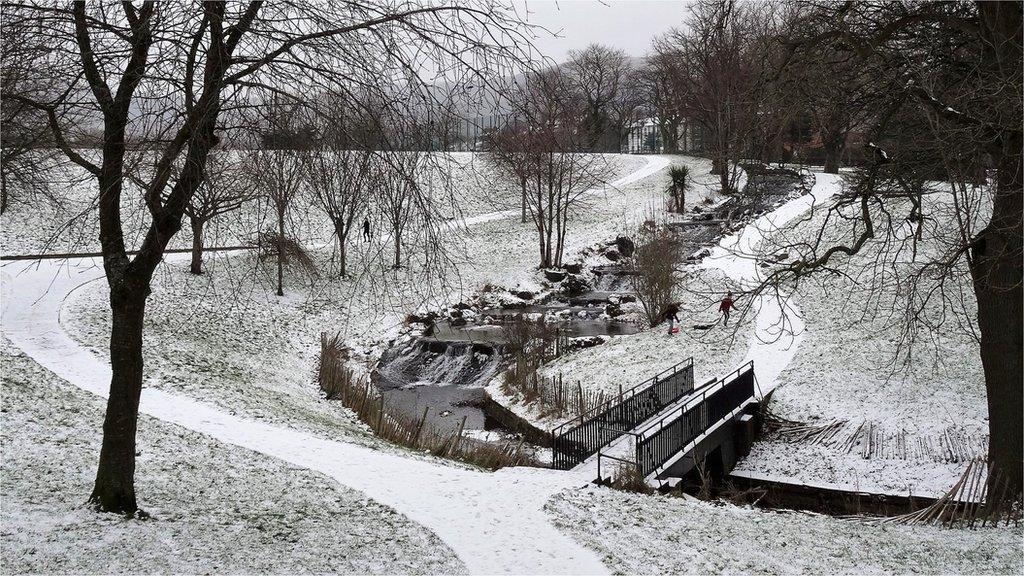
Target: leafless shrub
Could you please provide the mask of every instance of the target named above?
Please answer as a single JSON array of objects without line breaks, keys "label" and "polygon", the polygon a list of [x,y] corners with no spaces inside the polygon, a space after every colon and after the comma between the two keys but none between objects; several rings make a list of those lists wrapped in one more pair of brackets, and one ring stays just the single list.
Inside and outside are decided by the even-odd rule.
[{"label": "leafless shrub", "polygon": [[269,228],[260,232],[257,237],[257,252],[260,260],[275,259],[281,262],[283,266],[292,266],[312,276],[318,275],[315,262],[307,249],[296,239],[282,235],[277,231]]},{"label": "leafless shrub", "polygon": [[638,469],[635,465],[627,464],[619,464],[612,477],[608,485],[613,489],[649,495],[656,493],[655,489],[648,485]]},{"label": "leafless shrub", "polygon": [[728,501],[737,506],[756,505],[768,494],[764,488],[754,487],[747,489],[740,489],[731,482],[726,482],[719,495],[723,499]]},{"label": "leafless shrub", "polygon": [[699,485],[696,497],[702,500],[711,500],[712,498],[714,483],[713,477],[707,466],[706,457],[703,456],[699,458],[695,458],[695,468],[699,481]]},{"label": "leafless shrub", "polygon": [[630,262],[632,271],[631,280],[635,292],[645,311],[645,315],[651,326],[657,325],[662,319],[665,312],[674,300],[676,288],[675,270],[680,258],[671,233],[666,227],[660,227],[649,221],[638,232],[638,243],[635,253]]}]

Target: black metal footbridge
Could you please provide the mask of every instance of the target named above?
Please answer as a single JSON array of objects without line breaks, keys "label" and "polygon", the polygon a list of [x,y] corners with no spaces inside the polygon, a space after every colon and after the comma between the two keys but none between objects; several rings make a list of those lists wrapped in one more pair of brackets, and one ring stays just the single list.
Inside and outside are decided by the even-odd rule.
[{"label": "black metal footbridge", "polygon": [[[692,461],[695,449],[701,445],[703,452],[724,447],[731,453],[724,459],[735,462],[734,423],[744,416],[746,409],[757,401],[753,362],[748,362],[722,378],[715,378],[695,388],[692,359],[688,359],[643,382],[583,415],[567,422],[552,431],[553,468],[571,469],[597,453],[598,478],[601,479],[602,460],[610,460],[620,465],[632,466],[645,479],[660,477],[667,471],[681,475],[681,470],[689,469],[679,463],[688,458]],[[618,442],[610,451],[607,447],[623,435],[633,437],[632,450]]]}]

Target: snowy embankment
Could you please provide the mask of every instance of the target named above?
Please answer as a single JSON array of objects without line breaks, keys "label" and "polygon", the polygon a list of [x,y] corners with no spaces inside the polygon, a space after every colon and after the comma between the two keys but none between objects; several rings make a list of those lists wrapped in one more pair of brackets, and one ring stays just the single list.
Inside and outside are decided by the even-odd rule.
[{"label": "snowy embankment", "polygon": [[[820,207],[841,191],[841,178],[837,175],[819,173],[810,192],[783,205],[746,226],[738,233],[724,238],[701,263],[703,267],[721,270],[743,291],[755,288],[765,277],[758,266],[758,256],[765,239],[800,216]],[[776,387],[779,375],[794,358],[802,337],[803,325],[799,310],[790,297],[781,293],[778,297],[763,295],[753,302],[743,302],[744,306],[754,311],[754,329],[750,335],[747,354],[743,362],[753,361],[760,395],[766,394]]]},{"label": "snowy embankment", "polygon": [[466,567],[432,532],[390,509],[315,472],[253,451],[239,450],[198,433],[145,416],[140,419],[136,478],[140,499],[152,517],[146,521],[127,522],[121,516],[96,514],[83,505],[94,479],[105,405],[101,398],[72,387],[16,349],[4,337],[0,341],[0,361],[3,365],[3,422],[0,449],[4,454],[0,488],[4,496],[0,535],[3,539],[1,564],[5,573],[320,573],[429,574],[466,572]]},{"label": "snowy embankment", "polygon": [[[309,380],[310,356],[300,357],[264,374],[236,373],[234,368],[247,364],[268,367],[296,349],[295,340],[315,340],[322,317],[309,311],[330,307],[334,300],[316,301],[324,293],[311,291],[302,298],[302,286],[290,286],[291,297],[278,301],[256,286],[240,293],[237,288],[253,278],[244,273],[245,257],[222,259],[244,265],[219,267],[205,279],[186,279],[187,289],[167,288],[186,275],[172,256],[159,277],[149,308],[146,356],[155,378],[148,381],[142,396],[140,412],[236,446],[240,446],[321,473],[390,507],[439,536],[472,572],[481,573],[599,573],[605,570],[597,557],[566,539],[548,523],[542,507],[551,494],[570,486],[585,484],[590,480],[548,470],[512,469],[490,474],[390,449],[384,450],[340,407],[312,408],[317,394]],[[106,318],[101,269],[92,258],[67,262],[15,263],[5,265],[3,330],[13,343],[59,377],[102,398],[107,392],[110,371],[102,354]],[[352,289],[348,303],[362,306],[344,309],[346,326],[380,330],[380,315],[357,316],[374,308],[373,295]],[[98,355],[67,336],[59,319],[67,295],[87,284],[73,303],[87,306],[65,310],[65,321],[81,330]],[[665,164],[660,158],[644,161],[645,178]],[[510,260],[524,260],[523,254],[507,254],[502,260],[487,263],[500,270]],[[232,322],[217,325],[225,308],[233,313]],[[283,372],[292,372],[287,382],[274,382]],[[276,306],[288,310],[281,316],[267,311]],[[517,226],[509,226],[504,234],[521,234]],[[426,570],[448,571],[437,563]],[[214,405],[196,398],[212,398]]]},{"label": "snowy embankment", "polygon": [[959,530],[930,526],[878,525],[814,514],[770,511],[713,502],[703,502],[689,497],[647,496],[598,487],[589,487],[556,495],[547,508],[556,525],[598,552],[612,571],[621,574],[733,574],[740,573],[763,574],[1020,574],[1024,568],[1020,527]]},{"label": "snowy embankment", "polygon": [[[972,458],[983,458],[987,452],[987,408],[983,373],[976,340],[971,332],[975,307],[968,271],[962,269],[942,279],[941,287],[926,275],[918,293],[941,295],[930,299],[908,298],[908,283],[920,263],[910,251],[879,240],[868,243],[862,253],[834,264],[840,274],[824,274],[802,281],[790,298],[799,304],[803,332],[799,351],[781,374],[770,407],[776,415],[815,426],[833,426],[838,430],[826,438],[792,442],[773,435],[756,444],[752,452],[735,470],[740,475],[883,493],[939,496],[952,486]],[[811,241],[824,228],[825,243],[845,242],[846,227],[835,223],[824,227],[825,210],[769,238],[769,253],[776,247]],[[924,227],[915,252],[929,259],[951,237],[942,207],[925,207],[937,217]],[[913,343],[906,315],[910,310],[920,322],[944,322],[936,334],[923,328]]]}]

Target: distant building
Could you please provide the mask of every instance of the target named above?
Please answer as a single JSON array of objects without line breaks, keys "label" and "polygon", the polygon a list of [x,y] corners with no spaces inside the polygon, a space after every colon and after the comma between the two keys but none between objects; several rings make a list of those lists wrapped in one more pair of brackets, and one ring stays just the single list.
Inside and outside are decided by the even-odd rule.
[{"label": "distant building", "polygon": [[[634,121],[626,127],[627,133],[621,152],[639,154],[659,154],[665,152],[665,146],[657,117],[646,117]],[[698,132],[692,124],[684,120],[680,122],[677,131],[675,149],[682,153],[694,152],[701,149]]]}]

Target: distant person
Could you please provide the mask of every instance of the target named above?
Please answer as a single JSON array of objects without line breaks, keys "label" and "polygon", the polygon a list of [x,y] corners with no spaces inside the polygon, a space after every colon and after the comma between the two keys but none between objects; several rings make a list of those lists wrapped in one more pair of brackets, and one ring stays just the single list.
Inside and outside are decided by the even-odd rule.
[{"label": "distant person", "polygon": [[370,230],[370,223],[368,218],[364,218],[364,221],[362,225],[362,230],[363,238],[365,242],[369,242],[371,237]]},{"label": "distant person", "polygon": [[728,292],[726,297],[721,302],[719,309],[720,312],[724,314],[724,325],[727,326],[731,310],[738,310],[734,303],[733,294],[732,292]]},{"label": "distant person", "polygon": [[678,329],[674,326],[679,320],[678,316],[679,306],[677,303],[671,303],[666,309],[664,313],[664,318],[669,321],[668,334],[670,336],[678,332]]}]

